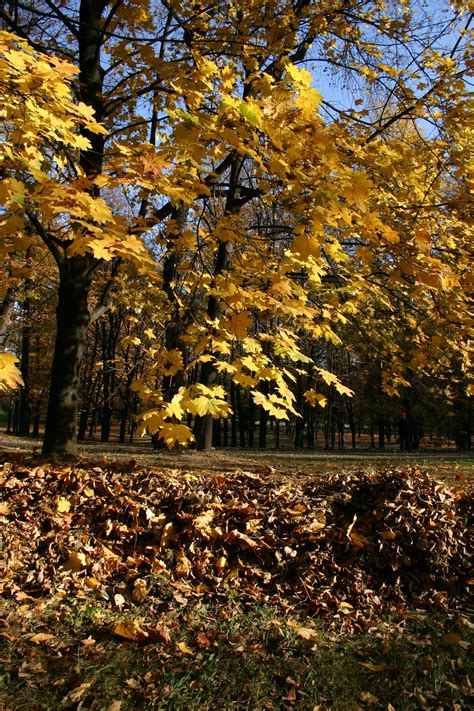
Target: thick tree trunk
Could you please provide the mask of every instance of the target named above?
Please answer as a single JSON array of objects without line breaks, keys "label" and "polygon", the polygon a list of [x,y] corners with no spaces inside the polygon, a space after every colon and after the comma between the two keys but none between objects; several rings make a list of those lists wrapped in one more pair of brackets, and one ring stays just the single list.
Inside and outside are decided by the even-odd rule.
[{"label": "thick tree trunk", "polygon": [[[31,333],[30,320],[30,300],[26,297],[23,307],[23,314],[24,324],[22,328],[22,345],[20,366],[20,370],[23,381],[23,386],[20,392],[19,415],[19,434],[24,437],[29,436],[31,411],[30,402],[30,337]],[[29,288],[29,280],[26,281],[25,288]]]},{"label": "thick tree trunk", "polygon": [[53,454],[68,455],[77,453],[77,422],[79,399],[79,373],[90,316],[88,306],[88,297],[91,281],[88,258],[74,257],[65,261],[61,268],[56,319],[57,331],[51,376],[51,380],[43,447],[43,454],[47,456]]}]

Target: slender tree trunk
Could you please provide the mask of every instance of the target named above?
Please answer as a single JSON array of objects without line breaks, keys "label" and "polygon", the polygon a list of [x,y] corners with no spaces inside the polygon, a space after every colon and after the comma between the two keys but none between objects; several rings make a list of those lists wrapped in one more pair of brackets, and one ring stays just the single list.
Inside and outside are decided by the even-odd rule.
[{"label": "slender tree trunk", "polygon": [[85,440],[89,411],[84,408],[80,410],[79,421],[78,436],[78,440],[81,441]]},{"label": "slender tree trunk", "polygon": [[378,422],[378,442],[380,450],[385,448],[385,421],[383,416],[380,416]]},{"label": "slender tree trunk", "polygon": [[89,266],[89,260],[81,257],[71,257],[61,265],[56,319],[57,331],[51,376],[51,381],[42,454],[46,456],[53,454],[68,455],[77,453],[77,420],[79,400],[79,373],[90,316],[88,308],[88,297],[91,281]]},{"label": "slender tree trunk", "polygon": [[230,389],[231,405],[232,409],[231,422],[231,447],[237,447],[237,408],[236,387],[235,383],[231,380]]},{"label": "slender tree trunk", "polygon": [[247,407],[248,415],[247,421],[248,425],[248,448],[254,448],[255,424],[255,405],[252,397],[249,393],[248,408]]}]

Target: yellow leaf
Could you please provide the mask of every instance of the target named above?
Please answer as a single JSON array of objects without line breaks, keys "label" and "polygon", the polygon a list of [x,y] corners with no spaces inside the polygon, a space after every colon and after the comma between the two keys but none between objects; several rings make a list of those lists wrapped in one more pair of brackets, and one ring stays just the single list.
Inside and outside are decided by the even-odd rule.
[{"label": "yellow leaf", "polygon": [[185,642],[179,642],[178,641],[177,646],[182,653],[185,654],[190,655],[194,655],[194,650],[188,646]]},{"label": "yellow leaf", "polygon": [[15,355],[9,352],[0,352],[0,392],[16,388],[23,385],[23,381],[19,370],[16,366],[18,359]]},{"label": "yellow leaf", "polygon": [[56,503],[57,511],[60,513],[66,513],[70,511],[71,507],[71,501],[66,498],[58,495]]},{"label": "yellow leaf", "polygon": [[141,627],[138,620],[130,620],[118,621],[112,624],[110,630],[111,628],[112,633],[120,637],[134,641],[142,641],[148,637],[147,633]]},{"label": "yellow leaf", "polygon": [[82,553],[75,551],[70,551],[68,560],[63,564],[63,568],[73,572],[77,572],[86,567],[88,563],[86,555]]},{"label": "yellow leaf", "polygon": [[305,391],[304,396],[309,403],[313,406],[318,405],[323,408],[327,405],[327,398],[323,395],[317,392],[313,389]]},{"label": "yellow leaf", "polygon": [[164,441],[168,448],[172,448],[177,443],[184,445],[194,441],[194,436],[191,430],[185,425],[165,422],[159,431],[159,437]]}]

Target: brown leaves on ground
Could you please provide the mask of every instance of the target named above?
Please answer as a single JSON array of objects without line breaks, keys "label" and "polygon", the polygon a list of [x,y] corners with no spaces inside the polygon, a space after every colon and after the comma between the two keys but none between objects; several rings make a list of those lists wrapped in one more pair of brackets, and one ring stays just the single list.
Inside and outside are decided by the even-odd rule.
[{"label": "brown leaves on ground", "polygon": [[331,623],[352,630],[364,630],[385,611],[399,611],[412,602],[419,608],[433,605],[446,609],[467,600],[470,578],[468,526],[472,513],[472,499],[465,492],[451,489],[415,469],[331,475],[323,482],[274,482],[262,475],[241,472],[225,475],[167,473],[146,469],[116,472],[103,469],[47,465],[29,467],[7,462],[0,466],[0,477],[6,505],[0,514],[7,557],[1,591],[20,600],[22,595],[43,596],[55,590],[99,597],[124,611],[162,594],[164,586],[179,604],[207,595],[226,596],[229,588],[237,590],[242,601],[284,602],[328,619]]}]

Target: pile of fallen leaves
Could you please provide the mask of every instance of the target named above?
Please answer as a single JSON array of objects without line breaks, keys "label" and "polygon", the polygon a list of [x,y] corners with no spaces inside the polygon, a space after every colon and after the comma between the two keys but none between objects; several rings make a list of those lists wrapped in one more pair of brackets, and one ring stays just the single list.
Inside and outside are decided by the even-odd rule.
[{"label": "pile of fallen leaves", "polygon": [[272,602],[316,614],[348,629],[364,629],[386,611],[402,611],[409,606],[462,607],[468,601],[468,585],[472,583],[470,529],[472,522],[472,498],[466,491],[449,488],[416,469],[392,469],[376,473],[338,474],[318,482],[277,477],[270,472],[209,475],[142,469],[133,462],[124,472],[107,468],[6,462],[0,465],[0,481],[4,495],[0,510],[5,558],[4,575],[0,589],[5,595],[39,597],[56,592],[96,596],[120,610],[157,600],[164,608],[169,600],[238,594],[241,600]]}]

